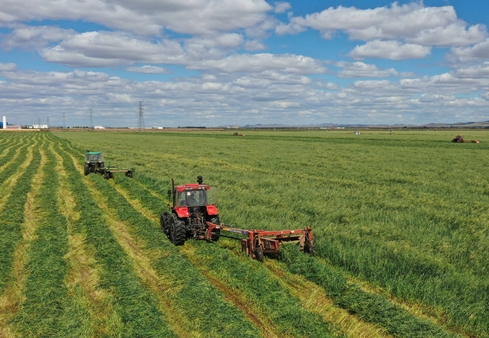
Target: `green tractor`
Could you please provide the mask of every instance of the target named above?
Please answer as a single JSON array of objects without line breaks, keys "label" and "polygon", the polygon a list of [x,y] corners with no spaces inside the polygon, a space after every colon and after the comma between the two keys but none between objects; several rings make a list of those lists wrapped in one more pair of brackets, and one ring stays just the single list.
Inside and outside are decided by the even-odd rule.
[{"label": "green tractor", "polygon": [[106,167],[104,161],[103,156],[101,152],[87,151],[85,155],[84,174],[88,175],[91,173],[99,173],[103,175],[107,179],[113,178],[113,172],[124,172],[127,177],[132,178],[134,169],[126,169],[114,167]]}]

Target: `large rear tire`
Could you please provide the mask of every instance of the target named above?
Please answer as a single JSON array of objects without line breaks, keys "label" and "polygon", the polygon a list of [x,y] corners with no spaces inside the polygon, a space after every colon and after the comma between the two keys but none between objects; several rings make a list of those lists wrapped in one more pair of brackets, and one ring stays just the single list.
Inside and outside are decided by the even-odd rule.
[{"label": "large rear tire", "polygon": [[178,219],[178,217],[174,214],[172,214],[172,215],[169,232],[169,236],[170,240],[174,245],[179,246],[184,244],[186,239],[186,231],[184,222]]},{"label": "large rear tire", "polygon": [[89,163],[85,163],[84,166],[84,174],[85,176],[90,174],[90,165]]}]

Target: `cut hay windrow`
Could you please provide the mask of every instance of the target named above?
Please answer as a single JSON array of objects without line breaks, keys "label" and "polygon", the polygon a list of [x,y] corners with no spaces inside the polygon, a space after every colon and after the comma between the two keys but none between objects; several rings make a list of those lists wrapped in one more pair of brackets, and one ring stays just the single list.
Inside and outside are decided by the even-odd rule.
[{"label": "cut hay windrow", "polygon": [[162,281],[168,281],[162,285],[159,297],[164,297],[184,321],[191,321],[194,328],[203,336],[211,336],[215,335],[253,337],[259,336],[258,330],[241,312],[226,301],[224,295],[217,289],[211,286],[208,281],[200,273],[174,246],[161,238],[162,234],[157,224],[149,220],[131,206],[107,181],[95,178],[91,181],[97,189],[105,194],[108,206],[117,206],[113,211],[121,223],[125,224],[131,235],[143,246],[141,250],[152,255],[151,267]]},{"label": "cut hay windrow", "polygon": [[[6,202],[6,206],[9,216],[4,210],[0,224],[0,332],[0,336],[5,337],[14,337],[14,330],[11,322],[17,312],[22,299],[21,290],[23,285],[24,269],[24,255],[26,230],[35,222],[32,211],[33,205],[33,198],[37,194],[39,186],[33,182],[40,177],[40,170],[42,167],[42,156],[41,152],[37,152],[38,148],[34,148],[35,153],[30,164],[24,171],[19,183],[12,189],[10,199]],[[32,188],[29,187],[32,182]]]},{"label": "cut hay windrow", "polygon": [[26,137],[29,135],[20,135],[12,134],[9,142],[2,146],[0,149],[4,148],[0,157],[0,172],[7,166],[9,165],[9,162],[14,161],[19,155],[23,148],[24,148],[33,142],[34,139],[38,140],[42,139],[37,135],[34,137]]},{"label": "cut hay windrow", "polygon": [[[105,290],[110,290],[111,298],[106,300],[117,315],[113,323],[114,335],[128,337],[142,336],[155,337],[170,337],[175,335],[165,323],[163,315],[159,312],[156,300],[146,289],[134,271],[130,259],[112,233],[107,223],[107,217],[92,195],[90,190],[84,182],[80,173],[69,154],[64,151],[61,154],[66,169],[70,188],[77,203],[75,210],[81,216],[73,222],[73,230],[77,233],[84,234],[86,241],[86,245],[92,248],[97,263],[99,279],[98,288]],[[103,177],[92,176],[91,180]]]},{"label": "cut hay windrow", "polygon": [[12,185],[7,189],[3,186],[1,201],[1,206],[0,210],[2,217],[0,217],[0,295],[4,292],[7,282],[12,281],[13,263],[13,255],[15,249],[22,238],[21,227],[24,221],[24,212],[27,196],[31,188],[30,184],[35,174],[41,160],[41,155],[35,150],[33,142],[29,152],[26,151],[23,158],[23,170],[18,173],[16,180],[12,180]]},{"label": "cut hay windrow", "polygon": [[25,274],[25,279],[23,284],[22,295],[23,300],[13,321],[16,332],[21,336],[55,336],[62,332],[72,332],[80,335],[76,322],[71,319],[76,312],[71,300],[67,296],[67,292],[64,281],[66,276],[67,268],[64,257],[67,252],[66,219],[60,214],[57,199],[59,183],[59,174],[52,169],[56,167],[56,159],[49,146],[46,152],[46,163],[43,169],[41,186],[36,197],[35,208],[38,223],[35,235],[30,244],[26,253]]},{"label": "cut hay windrow", "polygon": [[68,271],[66,281],[68,292],[68,297],[72,298],[81,311],[82,315],[77,317],[80,327],[84,327],[84,335],[97,337],[104,336],[109,336],[116,332],[120,332],[122,325],[114,310],[111,300],[110,291],[99,288],[98,285],[100,279],[95,258],[91,247],[87,245],[86,234],[77,231],[76,223],[80,218],[80,212],[76,211],[76,206],[77,202],[75,198],[68,182],[69,178],[65,166],[64,159],[60,154],[62,150],[56,141],[56,148],[57,165],[56,169],[60,174],[61,178],[60,183],[60,192],[63,191],[58,198],[60,209],[60,213],[63,214],[67,221],[68,252],[65,258],[68,265]]},{"label": "cut hay windrow", "polygon": [[22,292],[26,275],[25,267],[26,261],[26,253],[36,231],[38,223],[37,216],[35,210],[36,200],[35,200],[41,186],[43,169],[46,163],[46,156],[42,148],[46,145],[44,140],[39,147],[39,152],[41,160],[31,183],[31,190],[28,192],[24,209],[24,221],[21,226],[22,238],[15,250],[13,256],[12,279],[0,295],[0,336],[5,337],[14,337],[14,329],[12,325],[12,320],[19,309],[23,299]]},{"label": "cut hay windrow", "polygon": [[35,145],[34,141],[33,143],[21,147],[17,152],[16,156],[9,161],[4,165],[4,169],[0,173],[0,188],[2,192],[0,196],[0,212],[6,200],[7,199],[12,188],[17,182],[19,178],[23,173],[23,171],[30,162],[32,158],[32,149]]}]

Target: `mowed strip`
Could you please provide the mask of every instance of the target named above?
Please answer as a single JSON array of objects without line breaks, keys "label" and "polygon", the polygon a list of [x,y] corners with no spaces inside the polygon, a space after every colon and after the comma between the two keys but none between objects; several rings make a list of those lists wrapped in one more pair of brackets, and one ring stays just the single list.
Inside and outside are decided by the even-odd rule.
[{"label": "mowed strip", "polygon": [[[226,299],[243,312],[243,314],[261,330],[264,337],[286,337],[283,332],[280,332],[265,314],[259,312],[257,308],[252,303],[248,302],[246,297],[241,293],[229,288],[226,284],[216,277],[202,269],[193,256],[193,247],[187,245],[179,249],[199,270],[208,281],[223,293]],[[158,224],[159,219],[155,210],[149,210],[143,206],[138,197],[154,206],[158,206],[163,207],[162,199],[164,198],[153,191],[151,193],[145,185],[138,182],[137,186],[133,186],[132,181],[123,179],[119,184],[111,184],[133,207],[148,219]],[[166,240],[166,237],[161,232],[162,240]],[[125,188],[121,187],[122,184]]]},{"label": "mowed strip", "polygon": [[118,206],[112,209],[117,219],[114,224],[114,231],[119,232],[118,236],[126,249],[134,259],[134,263],[142,269],[140,278],[146,282],[147,287],[161,299],[162,305],[169,304],[167,311],[173,312],[171,321],[177,320],[183,323],[191,323],[190,327],[184,328],[192,336],[228,336],[257,337],[261,335],[259,330],[253,326],[251,321],[244,317],[243,313],[226,301],[224,296],[205,279],[195,267],[172,245],[165,240],[158,227],[154,222],[154,217],[148,218],[138,211],[109,183],[96,175],[92,180],[95,189],[100,191],[106,199],[107,207]]},{"label": "mowed strip", "polygon": [[[194,251],[196,247],[189,240],[180,250],[200,271],[210,283],[222,291],[228,299],[262,330],[263,337],[293,337],[302,335],[309,331],[315,332],[326,338],[330,333],[326,324],[313,315],[309,317],[294,298],[287,290],[282,288],[276,289],[270,292],[283,298],[278,300],[271,297],[265,310],[261,302],[252,299],[257,287],[256,283],[243,283],[240,288],[227,283],[226,277],[215,272],[215,259]],[[157,211],[153,209],[149,211],[142,208],[139,200],[130,198],[130,196],[140,196],[145,203],[157,207],[161,201],[161,197],[157,199],[153,194],[148,194],[142,185],[132,185],[130,181],[122,181],[121,184],[131,191],[125,191],[118,184],[114,185],[115,189],[127,198],[128,202],[137,210],[141,209],[141,213],[154,222],[159,222],[155,215]],[[291,327],[287,324],[297,319],[310,324],[307,329],[303,328]],[[287,315],[281,316],[277,313],[282,312],[282,305],[288,310]],[[229,270],[236,270],[236,274],[242,273],[235,266]],[[214,245],[208,244],[218,251],[223,250]],[[262,280],[262,284],[267,285],[268,281]],[[148,199],[155,199],[152,204]],[[230,258],[223,259],[223,263]],[[274,301],[277,306],[273,306]]]},{"label": "mowed strip", "polygon": [[127,255],[125,249],[113,234],[110,217],[94,196],[92,185],[89,179],[93,176],[83,180],[83,166],[78,165],[77,161],[71,154],[66,151],[66,144],[62,144],[63,150],[59,153],[63,158],[68,178],[69,185],[77,202],[76,211],[80,213],[79,220],[75,221],[76,226],[82,233],[86,234],[86,245],[92,248],[99,276],[98,289],[110,290],[110,302],[117,317],[107,319],[105,325],[110,325],[111,319],[116,321],[112,335],[133,337],[138,336],[170,337],[175,336],[159,309],[157,300],[145,287],[134,268],[131,257]]},{"label": "mowed strip", "polygon": [[19,152],[28,144],[25,137],[22,138],[15,134],[10,134],[9,142],[5,146],[5,148],[0,156],[0,172],[2,172],[6,167],[10,165],[10,162],[14,161],[19,156]]},{"label": "mowed strip", "polygon": [[86,311],[87,315],[81,316],[78,320],[83,322],[84,330],[87,335],[96,337],[109,336],[117,332],[121,332],[123,326],[119,318],[114,310],[113,301],[109,291],[99,287],[100,278],[97,263],[92,249],[87,243],[86,234],[77,226],[80,219],[80,212],[76,210],[77,202],[68,182],[69,178],[65,167],[64,158],[58,154],[62,151],[55,139],[56,153],[57,162],[56,170],[60,175],[60,186],[58,199],[59,201],[60,213],[63,214],[67,221],[68,252],[65,258],[67,260],[68,270],[66,281],[69,296]]},{"label": "mowed strip", "polygon": [[31,143],[26,143],[24,146],[17,150],[15,154],[10,161],[5,164],[3,169],[0,173],[0,190],[2,193],[0,196],[0,211],[2,210],[13,188],[19,179],[23,174],[25,170],[30,163],[33,157],[32,149],[36,145],[37,141],[34,138]]},{"label": "mowed strip", "polygon": [[40,150],[34,157],[31,153],[32,159],[29,165],[22,174],[21,178],[18,183],[11,191],[10,198],[6,203],[6,211],[1,212],[0,229],[0,279],[2,287],[0,287],[0,337],[14,337],[14,331],[11,325],[11,321],[14,317],[22,300],[22,289],[25,275],[24,274],[25,259],[24,255],[33,231],[32,228],[36,226],[35,212],[33,212],[34,206],[34,199],[38,192],[41,185],[37,183],[41,178],[42,168],[45,162],[45,157]]},{"label": "mowed strip", "polygon": [[75,318],[79,317],[76,306],[72,303],[72,299],[68,297],[64,281],[66,277],[67,267],[64,257],[67,252],[66,220],[59,212],[58,200],[59,190],[59,174],[53,170],[56,166],[56,159],[51,147],[45,148],[46,160],[42,170],[42,180],[35,199],[36,227],[34,235],[30,241],[24,256],[25,260],[22,290],[22,301],[13,321],[16,333],[21,337],[44,336],[54,336],[61,332],[72,332],[79,335],[83,333],[79,328]]}]

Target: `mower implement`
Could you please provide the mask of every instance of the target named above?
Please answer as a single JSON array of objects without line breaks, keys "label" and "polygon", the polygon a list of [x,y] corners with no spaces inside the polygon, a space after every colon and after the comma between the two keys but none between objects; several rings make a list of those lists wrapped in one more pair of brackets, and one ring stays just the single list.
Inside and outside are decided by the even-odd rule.
[{"label": "mower implement", "polygon": [[246,236],[245,238],[235,238],[241,240],[242,251],[251,257],[263,263],[264,255],[277,255],[280,251],[281,242],[299,242],[299,250],[312,255],[314,254],[314,239],[311,227],[308,226],[303,229],[270,231],[266,230],[248,230],[235,228],[222,224],[223,225],[208,223],[208,228],[205,237],[209,241],[212,233],[217,230],[234,233]]}]

